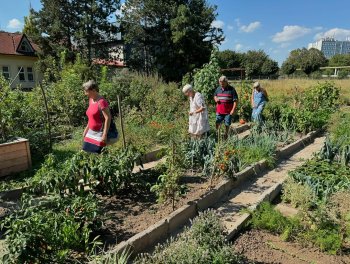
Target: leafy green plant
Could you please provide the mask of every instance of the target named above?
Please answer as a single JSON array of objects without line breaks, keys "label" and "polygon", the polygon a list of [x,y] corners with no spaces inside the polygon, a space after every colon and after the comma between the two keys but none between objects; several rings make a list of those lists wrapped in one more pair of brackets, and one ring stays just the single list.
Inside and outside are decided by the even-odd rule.
[{"label": "leafy green plant", "polygon": [[187,228],[182,234],[175,239],[172,239],[163,245],[157,247],[154,253],[150,254],[141,254],[135,262],[135,264],[159,264],[164,263],[175,264],[180,263],[187,264],[194,263],[203,264],[210,263],[221,264],[230,263],[234,264],[249,263],[247,260],[237,254],[233,249],[231,245],[227,243],[223,234],[224,230],[217,216],[213,211],[208,211],[201,214],[193,220],[191,228]]},{"label": "leafy green plant", "polygon": [[220,69],[218,59],[218,52],[215,48],[211,54],[210,60],[209,63],[203,65],[202,69],[199,70],[195,72],[194,77],[194,86],[197,91],[203,94],[203,95],[207,101],[207,102],[211,102],[214,94],[215,89],[218,85],[218,80],[220,76]]},{"label": "leafy green plant", "polygon": [[242,81],[239,91],[238,111],[238,114],[240,118],[248,122],[249,120],[250,122],[252,112],[251,101],[251,92],[250,83],[246,81]]},{"label": "leafy green plant", "polygon": [[21,203],[21,208],[6,218],[1,227],[2,230],[6,230],[5,235],[9,253],[4,256],[3,261],[12,263],[17,262],[23,263],[30,262],[41,263],[50,262],[67,263],[67,260],[72,258],[74,252],[81,252],[90,253],[98,244],[96,238],[91,237],[93,231],[100,227],[100,223],[98,219],[98,207],[96,199],[93,196],[89,195],[83,198],[79,197],[74,197],[63,199],[56,196],[48,197],[43,200],[34,200],[30,197],[24,196]]},{"label": "leafy green plant", "polygon": [[137,183],[138,180],[132,172],[136,161],[140,160],[140,153],[134,148],[130,146],[127,149],[117,150],[108,149],[100,155],[93,155],[80,151],[62,164],[58,164],[54,156],[49,155],[41,168],[37,172],[33,178],[28,181],[29,190],[36,193],[47,193],[54,192],[63,194],[64,193],[77,194],[84,195],[84,186],[89,186],[91,190],[96,190],[105,193],[114,194],[124,188],[128,188],[133,183]]},{"label": "leafy green plant", "polygon": [[175,210],[175,203],[178,197],[182,195],[185,191],[185,186],[181,184],[181,171],[179,168],[178,154],[176,152],[175,142],[172,142],[171,147],[170,154],[167,159],[165,166],[166,168],[164,173],[158,177],[157,182],[151,188],[151,192],[155,192],[158,198],[158,202],[164,202],[168,200],[171,200],[173,210]]},{"label": "leafy green plant", "polygon": [[257,210],[252,212],[252,218],[250,221],[250,225],[255,228],[260,229],[264,229],[281,235],[284,240],[289,240],[295,237],[298,232],[301,231],[302,227],[298,219],[296,218],[286,218],[270,204],[264,201]]},{"label": "leafy green plant", "polygon": [[282,200],[285,202],[289,203],[293,206],[299,208],[304,212],[307,212],[316,202],[316,196],[309,186],[301,183],[296,182],[295,180],[289,177],[284,183],[283,186]]},{"label": "leafy green plant", "polygon": [[92,263],[97,264],[128,264],[131,256],[131,250],[127,248],[120,253],[108,253],[101,256],[101,255],[96,256],[92,256],[93,261],[92,262]]},{"label": "leafy green plant", "polygon": [[318,199],[322,200],[326,200],[331,194],[337,191],[343,190],[350,189],[350,168],[342,165],[338,163],[331,163],[327,161],[317,159],[313,159],[308,161],[304,164],[288,174],[297,182],[308,185],[314,193]]}]

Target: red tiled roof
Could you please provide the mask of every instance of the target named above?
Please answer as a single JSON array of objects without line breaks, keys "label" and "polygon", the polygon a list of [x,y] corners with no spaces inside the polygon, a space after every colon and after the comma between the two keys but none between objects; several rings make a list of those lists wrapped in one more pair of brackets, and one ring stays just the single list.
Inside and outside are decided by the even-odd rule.
[{"label": "red tiled roof", "polygon": [[119,67],[126,67],[125,63],[122,61],[116,60],[100,59],[93,59],[92,62],[93,64],[100,65],[110,66]]},{"label": "red tiled roof", "polygon": [[[34,54],[32,53],[23,53],[17,52],[18,47],[23,37],[27,37],[24,34],[18,33],[0,32],[0,54],[16,55],[25,56],[34,56]],[[28,38],[27,38],[29,42],[34,50],[34,51],[38,51],[39,50],[38,46],[34,43]]]}]

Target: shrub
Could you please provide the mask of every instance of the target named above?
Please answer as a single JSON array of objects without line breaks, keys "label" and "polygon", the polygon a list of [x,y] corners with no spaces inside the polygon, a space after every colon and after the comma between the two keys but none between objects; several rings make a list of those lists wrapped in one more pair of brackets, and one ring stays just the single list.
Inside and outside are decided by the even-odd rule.
[{"label": "shrub", "polygon": [[32,192],[43,193],[48,193],[53,192],[62,194],[67,191],[72,194],[84,194],[84,185],[89,185],[93,190],[97,190],[101,192],[106,192],[110,194],[114,194],[124,188],[128,188],[133,183],[137,183],[138,181],[132,172],[136,161],[140,159],[140,153],[132,147],[120,150],[114,150],[108,149],[100,155],[92,155],[81,151],[75,154],[69,159],[62,164],[57,163],[56,159],[53,155],[49,155],[41,168],[37,172],[32,179],[28,181],[29,188]]},{"label": "shrub", "polygon": [[293,205],[292,206],[300,208],[303,212],[305,212],[311,208],[314,204],[316,202],[316,198],[314,193],[310,188],[308,185],[305,185],[297,182],[291,178],[288,178],[283,185],[283,189],[282,200],[285,202],[290,203]]},{"label": "shrub", "polygon": [[9,253],[4,256],[3,261],[12,263],[16,262],[25,263],[29,262],[36,263],[46,263],[51,262],[66,263],[74,252],[82,252],[89,253],[94,249],[96,242],[91,236],[92,231],[100,227],[100,223],[98,219],[98,207],[97,202],[93,196],[89,195],[83,198],[79,197],[75,197],[63,199],[59,197],[48,197],[41,201],[36,201],[29,197],[24,196],[22,200],[21,208],[6,218],[2,225],[2,229],[6,229],[5,235]]},{"label": "shrub", "polygon": [[164,264],[162,263],[175,264],[179,263],[186,264],[190,264],[194,263],[203,264],[209,263],[222,264],[230,263],[234,264],[243,263],[248,263],[246,260],[239,256],[233,251],[232,246],[226,243],[223,233],[223,228],[220,223],[218,218],[211,210],[201,214],[196,218],[194,220],[191,228],[187,228],[180,236],[175,239],[172,239],[163,245],[157,247],[154,253],[141,255],[134,263],[140,264],[144,263],[151,264]]}]

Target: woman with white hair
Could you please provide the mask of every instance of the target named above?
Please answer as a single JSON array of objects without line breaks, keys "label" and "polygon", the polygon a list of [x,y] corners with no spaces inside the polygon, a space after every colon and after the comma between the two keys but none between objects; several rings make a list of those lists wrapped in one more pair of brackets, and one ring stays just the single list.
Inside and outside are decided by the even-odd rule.
[{"label": "woman with white hair", "polygon": [[190,98],[189,124],[189,133],[194,136],[196,137],[200,137],[202,136],[210,130],[209,126],[208,113],[203,95],[201,93],[194,91],[193,87],[189,84],[186,84],[183,88],[183,93]]}]

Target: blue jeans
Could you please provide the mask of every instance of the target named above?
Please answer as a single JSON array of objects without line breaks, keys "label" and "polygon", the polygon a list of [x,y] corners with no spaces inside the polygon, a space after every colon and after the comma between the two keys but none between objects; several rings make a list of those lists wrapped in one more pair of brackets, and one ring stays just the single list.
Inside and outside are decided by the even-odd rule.
[{"label": "blue jeans", "polygon": [[223,121],[225,124],[225,126],[230,126],[232,122],[232,116],[230,114],[224,115],[226,114],[216,114],[216,124],[221,124]]},{"label": "blue jeans", "polygon": [[261,123],[262,121],[262,112],[265,106],[265,103],[261,103],[257,108],[253,108],[252,113],[252,118],[253,122]]}]

